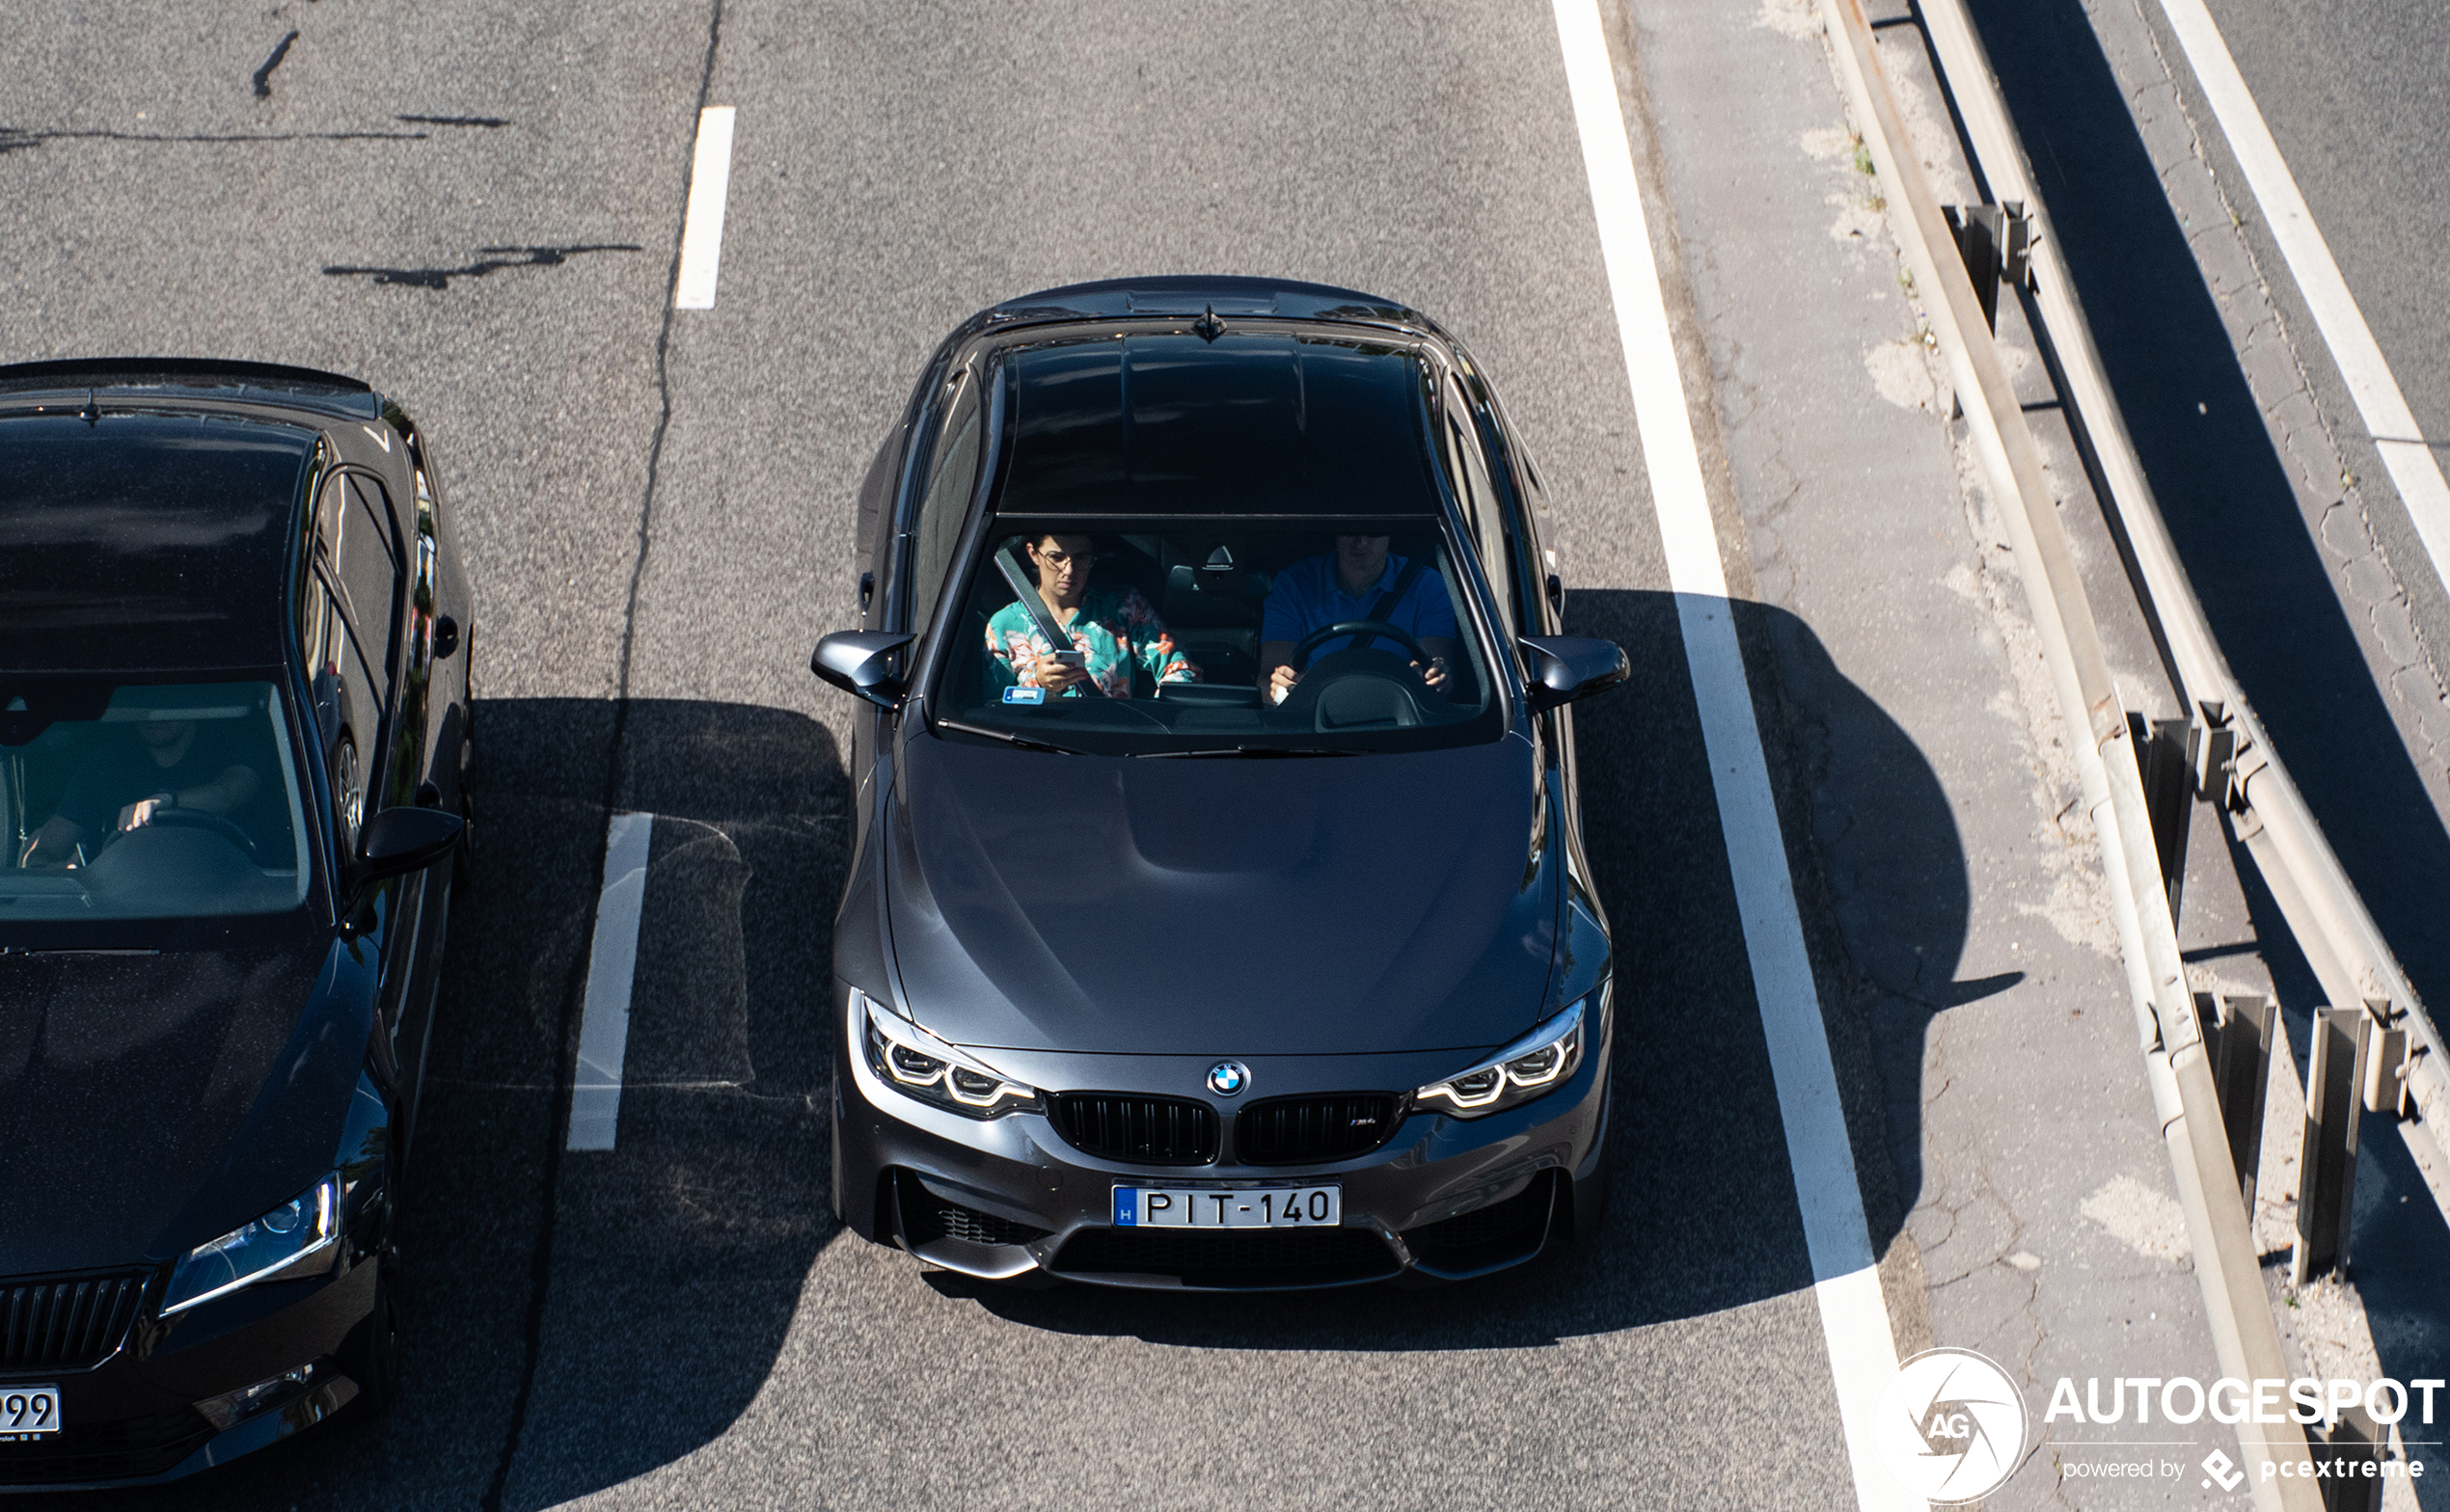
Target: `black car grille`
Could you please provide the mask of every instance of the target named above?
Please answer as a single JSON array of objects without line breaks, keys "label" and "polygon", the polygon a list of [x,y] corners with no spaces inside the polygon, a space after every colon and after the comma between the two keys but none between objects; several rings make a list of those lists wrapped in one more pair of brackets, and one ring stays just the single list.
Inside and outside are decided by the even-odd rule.
[{"label": "black car grille", "polygon": [[1025,1244],[1046,1236],[1046,1230],[966,1206],[927,1190],[924,1185],[905,1174],[900,1198],[904,1235],[913,1248],[946,1237],[982,1245],[1010,1246]]},{"label": "black car grille", "polygon": [[1212,1108],[1195,1100],[1109,1093],[1069,1093],[1052,1096],[1052,1123],[1067,1141],[1085,1153],[1137,1164],[1188,1166],[1212,1163],[1218,1156],[1220,1123]]},{"label": "black car grille", "polygon": [[1560,1173],[1550,1171],[1536,1175],[1523,1192],[1506,1200],[1404,1232],[1405,1243],[1420,1263],[1439,1271],[1472,1271],[1505,1264],[1527,1257],[1545,1238]]},{"label": "black car grille", "polygon": [[134,1319],[149,1279],[143,1272],[115,1275],[16,1280],[0,1283],[0,1371],[82,1370],[109,1356],[118,1347]]},{"label": "black car grille", "polygon": [[1396,1096],[1385,1093],[1346,1093],[1277,1098],[1251,1104],[1238,1116],[1235,1155],[1239,1163],[1258,1165],[1309,1164],[1350,1158],[1377,1148],[1391,1139],[1399,1122]]},{"label": "black car grille", "polygon": [[1313,1285],[1373,1279],[1393,1274],[1398,1268],[1386,1244],[1374,1230],[1356,1226],[1296,1229],[1257,1228],[1193,1231],[1141,1228],[1102,1228],[1083,1229],[1065,1245],[1050,1269],[1077,1274],[1125,1273],[1172,1277],[1193,1286],[1231,1288]]},{"label": "black car grille", "polygon": [[210,1423],[190,1407],[170,1414],[122,1419],[81,1427],[71,1422],[62,1433],[27,1443],[0,1445],[0,1486],[44,1485],[141,1477],[167,1472],[214,1436]]}]

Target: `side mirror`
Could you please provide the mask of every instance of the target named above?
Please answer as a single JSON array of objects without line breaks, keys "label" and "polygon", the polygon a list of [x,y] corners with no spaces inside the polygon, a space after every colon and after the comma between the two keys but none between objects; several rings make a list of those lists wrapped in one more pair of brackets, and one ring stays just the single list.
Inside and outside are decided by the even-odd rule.
[{"label": "side mirror", "polygon": [[889,670],[893,655],[916,638],[911,634],[875,632],[835,632],[820,639],[809,662],[813,673],[826,682],[888,710],[898,710],[906,690],[903,681]]},{"label": "side mirror", "polygon": [[1625,680],[1630,674],[1629,660],[1620,646],[1606,639],[1573,636],[1522,637],[1519,643],[1527,651],[1533,678],[1528,691],[1534,710],[1543,711],[1600,692]]},{"label": "side mirror", "polygon": [[420,807],[391,807],[376,814],[362,829],[356,879],[362,883],[419,871],[447,857],[461,839],[466,824],[457,816],[439,809]]}]

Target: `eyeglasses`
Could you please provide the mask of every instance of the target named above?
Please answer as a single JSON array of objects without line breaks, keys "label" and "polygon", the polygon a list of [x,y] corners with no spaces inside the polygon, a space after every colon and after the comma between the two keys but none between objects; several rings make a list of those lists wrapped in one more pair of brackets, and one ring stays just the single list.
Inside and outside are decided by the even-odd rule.
[{"label": "eyeglasses", "polygon": [[1076,564],[1085,569],[1093,564],[1098,558],[1098,553],[1070,554],[1059,551],[1043,551],[1038,554],[1038,558],[1043,564],[1059,572],[1068,566]]}]

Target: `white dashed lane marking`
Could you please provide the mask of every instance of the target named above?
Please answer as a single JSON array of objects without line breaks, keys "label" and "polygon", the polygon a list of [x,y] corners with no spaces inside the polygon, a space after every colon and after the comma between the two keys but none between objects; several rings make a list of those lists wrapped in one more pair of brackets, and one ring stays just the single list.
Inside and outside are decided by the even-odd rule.
[{"label": "white dashed lane marking", "polygon": [[596,911],[566,1147],[573,1150],[612,1150],[615,1144],[640,929],[654,815],[623,812],[610,816],[603,887]]},{"label": "white dashed lane marking", "polygon": [[735,107],[718,106],[701,110],[685,218],[675,305],[682,310],[710,310],[715,303],[734,127]]}]

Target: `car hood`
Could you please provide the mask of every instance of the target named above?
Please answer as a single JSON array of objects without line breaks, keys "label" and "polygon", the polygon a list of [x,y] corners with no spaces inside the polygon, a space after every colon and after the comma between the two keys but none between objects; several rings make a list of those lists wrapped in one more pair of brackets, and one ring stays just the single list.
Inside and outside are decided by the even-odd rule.
[{"label": "car hood", "polygon": [[282,944],[152,954],[57,953],[0,957],[0,1274],[29,1274],[158,1261],[238,1226],[297,1194],[329,1167],[370,1032],[370,952],[325,935]]},{"label": "car hood", "polygon": [[960,1044],[1016,1049],[1233,1056],[1475,1048],[1500,1043],[1538,1021],[1554,956],[1558,860],[1535,816],[1547,801],[1533,746],[1519,738],[1450,750],[1344,758],[1150,759],[1048,755],[968,745],[914,732],[905,745],[891,811],[886,914],[908,1009],[929,1029]]}]

